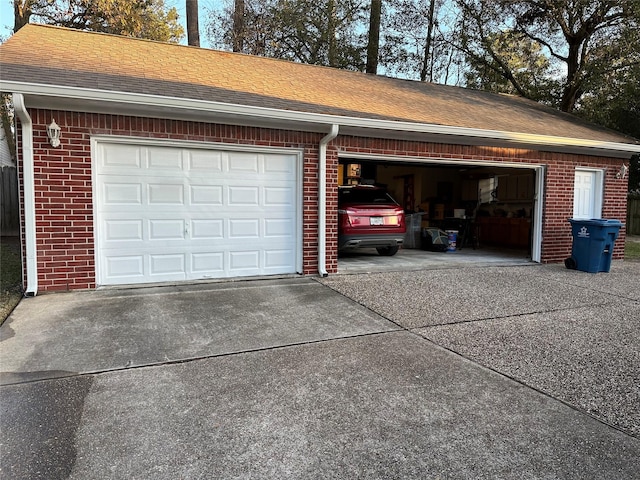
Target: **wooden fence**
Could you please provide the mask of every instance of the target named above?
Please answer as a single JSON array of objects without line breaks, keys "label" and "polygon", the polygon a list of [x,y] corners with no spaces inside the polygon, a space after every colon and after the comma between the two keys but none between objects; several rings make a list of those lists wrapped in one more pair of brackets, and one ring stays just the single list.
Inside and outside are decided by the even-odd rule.
[{"label": "wooden fence", "polygon": [[17,171],[16,167],[5,166],[0,169],[0,232],[4,235],[17,235],[19,231],[19,211],[18,194]]},{"label": "wooden fence", "polygon": [[628,206],[627,215],[626,230],[627,234],[640,235],[640,197],[628,197]]}]

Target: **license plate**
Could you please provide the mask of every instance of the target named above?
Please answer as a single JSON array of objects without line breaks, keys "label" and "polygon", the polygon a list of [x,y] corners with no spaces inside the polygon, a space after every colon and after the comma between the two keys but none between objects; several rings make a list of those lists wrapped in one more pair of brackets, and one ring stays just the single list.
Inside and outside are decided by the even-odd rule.
[{"label": "license plate", "polygon": [[383,217],[370,217],[370,225],[382,225],[384,224]]}]

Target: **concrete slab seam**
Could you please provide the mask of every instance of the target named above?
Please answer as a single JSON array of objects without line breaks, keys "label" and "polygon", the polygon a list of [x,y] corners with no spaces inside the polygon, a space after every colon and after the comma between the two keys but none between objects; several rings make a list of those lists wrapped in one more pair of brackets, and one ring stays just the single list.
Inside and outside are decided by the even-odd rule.
[{"label": "concrete slab seam", "polygon": [[558,402],[581,414],[586,415],[600,423],[617,431],[628,437],[636,439],[640,438],[616,426],[605,421],[601,418],[594,415],[564,400],[555,397],[548,393],[517,378],[486,365],[459,352],[439,344],[427,337],[416,332],[411,332],[415,335],[427,341],[436,347],[453,354],[481,368],[499,375],[512,381],[524,387],[532,390],[548,398]]},{"label": "concrete slab seam", "polygon": [[138,370],[146,368],[164,366],[177,365],[218,358],[261,352],[275,351],[288,348],[295,347],[318,344],[348,339],[363,338],[371,336],[381,335],[403,331],[409,331],[403,328],[398,329],[365,333],[361,334],[347,335],[325,339],[302,342],[296,342],[288,344],[243,350],[218,354],[184,358],[150,363],[139,365],[127,365],[119,367],[67,374],[52,377],[6,383],[0,384],[0,388],[11,386],[37,383],[70,378],[77,378],[85,376],[93,376],[132,370]]}]

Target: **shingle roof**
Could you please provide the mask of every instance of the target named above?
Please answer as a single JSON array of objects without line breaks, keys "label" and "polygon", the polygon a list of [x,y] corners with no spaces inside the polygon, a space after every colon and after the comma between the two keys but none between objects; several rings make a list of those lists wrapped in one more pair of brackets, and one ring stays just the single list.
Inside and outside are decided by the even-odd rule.
[{"label": "shingle roof", "polygon": [[448,126],[625,143],[637,143],[632,139],[582,121],[575,117],[522,98],[429,83],[389,78],[330,68],[186,46],[32,24],[24,27],[0,47],[0,75],[4,81],[21,82],[165,96],[333,115],[401,121]]}]

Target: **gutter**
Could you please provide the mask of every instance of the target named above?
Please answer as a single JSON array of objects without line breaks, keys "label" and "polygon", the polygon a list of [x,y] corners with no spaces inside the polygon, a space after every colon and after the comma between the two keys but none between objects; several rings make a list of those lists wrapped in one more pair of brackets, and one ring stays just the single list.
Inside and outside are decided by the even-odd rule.
[{"label": "gutter", "polygon": [[[104,111],[104,107],[97,109],[98,105],[112,105],[120,114],[127,113],[140,116],[140,111],[126,112],[126,106],[135,106],[139,111],[147,107],[154,110],[155,114],[141,113],[160,118],[175,116],[177,112],[192,114],[196,112],[214,117],[221,114],[236,117],[288,122],[300,129],[301,125],[313,126],[312,131],[334,124],[339,124],[345,134],[345,128],[451,136],[477,139],[479,144],[487,140],[514,144],[524,147],[528,146],[534,148],[546,147],[551,151],[560,148],[571,149],[573,153],[592,154],[600,152],[610,152],[615,156],[622,157],[626,154],[640,153],[640,144],[615,142],[537,134],[532,134],[422,123],[303,112],[247,105],[183,98],[64,86],[56,86],[32,83],[0,80],[0,90],[18,92],[30,96],[30,107],[53,108],[50,104],[57,102],[55,108],[70,109],[69,100],[82,101],[83,111]],[[222,121],[214,118],[208,121]]]},{"label": "gutter", "polygon": [[33,296],[37,295],[38,283],[36,247],[35,195],[33,139],[33,130],[32,121],[26,108],[23,95],[19,93],[13,93],[13,99],[14,109],[20,121],[22,130],[23,189],[24,207],[24,239],[26,254],[26,285],[25,296]]},{"label": "gutter", "polygon": [[318,272],[321,277],[327,277],[328,275],[326,268],[326,164],[327,146],[329,142],[336,138],[339,132],[339,124],[332,124],[330,132],[320,140],[319,146],[318,199]]}]

